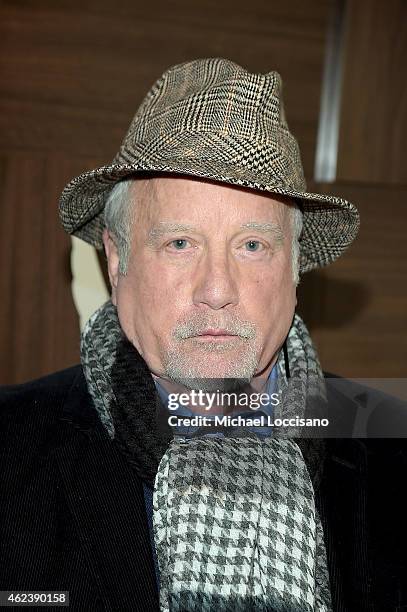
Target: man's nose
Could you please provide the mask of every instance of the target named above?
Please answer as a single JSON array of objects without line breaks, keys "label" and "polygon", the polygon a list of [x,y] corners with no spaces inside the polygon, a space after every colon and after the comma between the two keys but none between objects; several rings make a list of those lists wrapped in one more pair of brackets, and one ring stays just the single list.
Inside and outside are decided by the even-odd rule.
[{"label": "man's nose", "polygon": [[230,260],[227,253],[219,253],[215,254],[207,254],[200,262],[194,278],[193,304],[206,304],[211,308],[217,310],[229,305],[234,305],[238,303],[238,290],[236,274],[233,264]]}]

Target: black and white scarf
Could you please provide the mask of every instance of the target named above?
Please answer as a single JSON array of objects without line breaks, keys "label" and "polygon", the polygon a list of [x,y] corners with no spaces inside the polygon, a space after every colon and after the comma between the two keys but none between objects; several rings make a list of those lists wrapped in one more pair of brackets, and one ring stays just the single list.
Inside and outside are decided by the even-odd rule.
[{"label": "black and white scarf", "polygon": [[[251,436],[216,438],[196,438],[186,441],[176,439],[165,418],[166,411],[161,403],[146,363],[121,330],[115,306],[108,300],[89,320],[82,334],[81,359],[89,390],[101,420],[142,479],[154,487],[153,514],[154,534],[160,572],[160,607],[163,612],[246,612],[250,611],[301,612],[330,612],[332,607],[323,530],[315,505],[314,493],[322,473],[323,441],[281,435],[270,438]],[[304,415],[309,392],[321,385],[323,375],[307,329],[296,314],[286,341],[291,378],[286,378],[284,360],[281,354],[277,364],[283,399],[275,416]]]}]

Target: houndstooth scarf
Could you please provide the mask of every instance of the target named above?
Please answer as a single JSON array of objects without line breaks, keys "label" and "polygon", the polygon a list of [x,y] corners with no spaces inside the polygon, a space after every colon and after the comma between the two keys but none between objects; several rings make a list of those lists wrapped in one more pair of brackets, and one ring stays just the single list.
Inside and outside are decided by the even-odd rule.
[{"label": "houndstooth scarf", "polygon": [[[186,441],[175,439],[164,417],[165,410],[159,400],[152,377],[145,362],[121,330],[115,306],[109,300],[89,320],[82,334],[81,359],[89,390],[102,422],[142,479],[154,487],[154,534],[160,572],[160,607],[163,612],[227,612],[267,611],[284,612],[328,612],[332,610],[326,555],[322,525],[314,502],[314,490],[319,484],[323,464],[322,441],[284,436],[284,430],[276,437],[261,439],[256,436],[239,435],[223,438],[196,438]],[[308,395],[320,387],[323,376],[310,337],[302,320],[296,314],[287,339],[287,347],[291,378],[286,379],[283,355],[278,360],[279,383],[284,396],[275,416],[304,415]]]}]

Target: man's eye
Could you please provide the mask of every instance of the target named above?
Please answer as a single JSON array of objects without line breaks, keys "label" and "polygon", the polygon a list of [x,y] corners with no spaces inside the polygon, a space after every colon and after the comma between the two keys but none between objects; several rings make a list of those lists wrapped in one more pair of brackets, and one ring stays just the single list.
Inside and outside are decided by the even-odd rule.
[{"label": "man's eye", "polygon": [[173,245],[176,250],[184,250],[188,244],[188,241],[185,239],[177,239],[172,241],[171,241],[170,245]]},{"label": "man's eye", "polygon": [[260,249],[262,246],[262,245],[259,241],[253,240],[251,240],[245,243],[245,245],[247,250],[253,252],[260,250]]}]

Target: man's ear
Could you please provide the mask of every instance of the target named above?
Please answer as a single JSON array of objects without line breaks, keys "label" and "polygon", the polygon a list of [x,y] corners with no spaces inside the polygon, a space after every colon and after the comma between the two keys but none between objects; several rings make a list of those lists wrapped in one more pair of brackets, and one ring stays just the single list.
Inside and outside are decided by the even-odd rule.
[{"label": "man's ear", "polygon": [[109,230],[105,228],[102,235],[106,257],[107,259],[108,271],[112,292],[112,301],[114,305],[117,305],[116,300],[117,287],[119,275],[119,256],[116,244],[112,235]]}]

